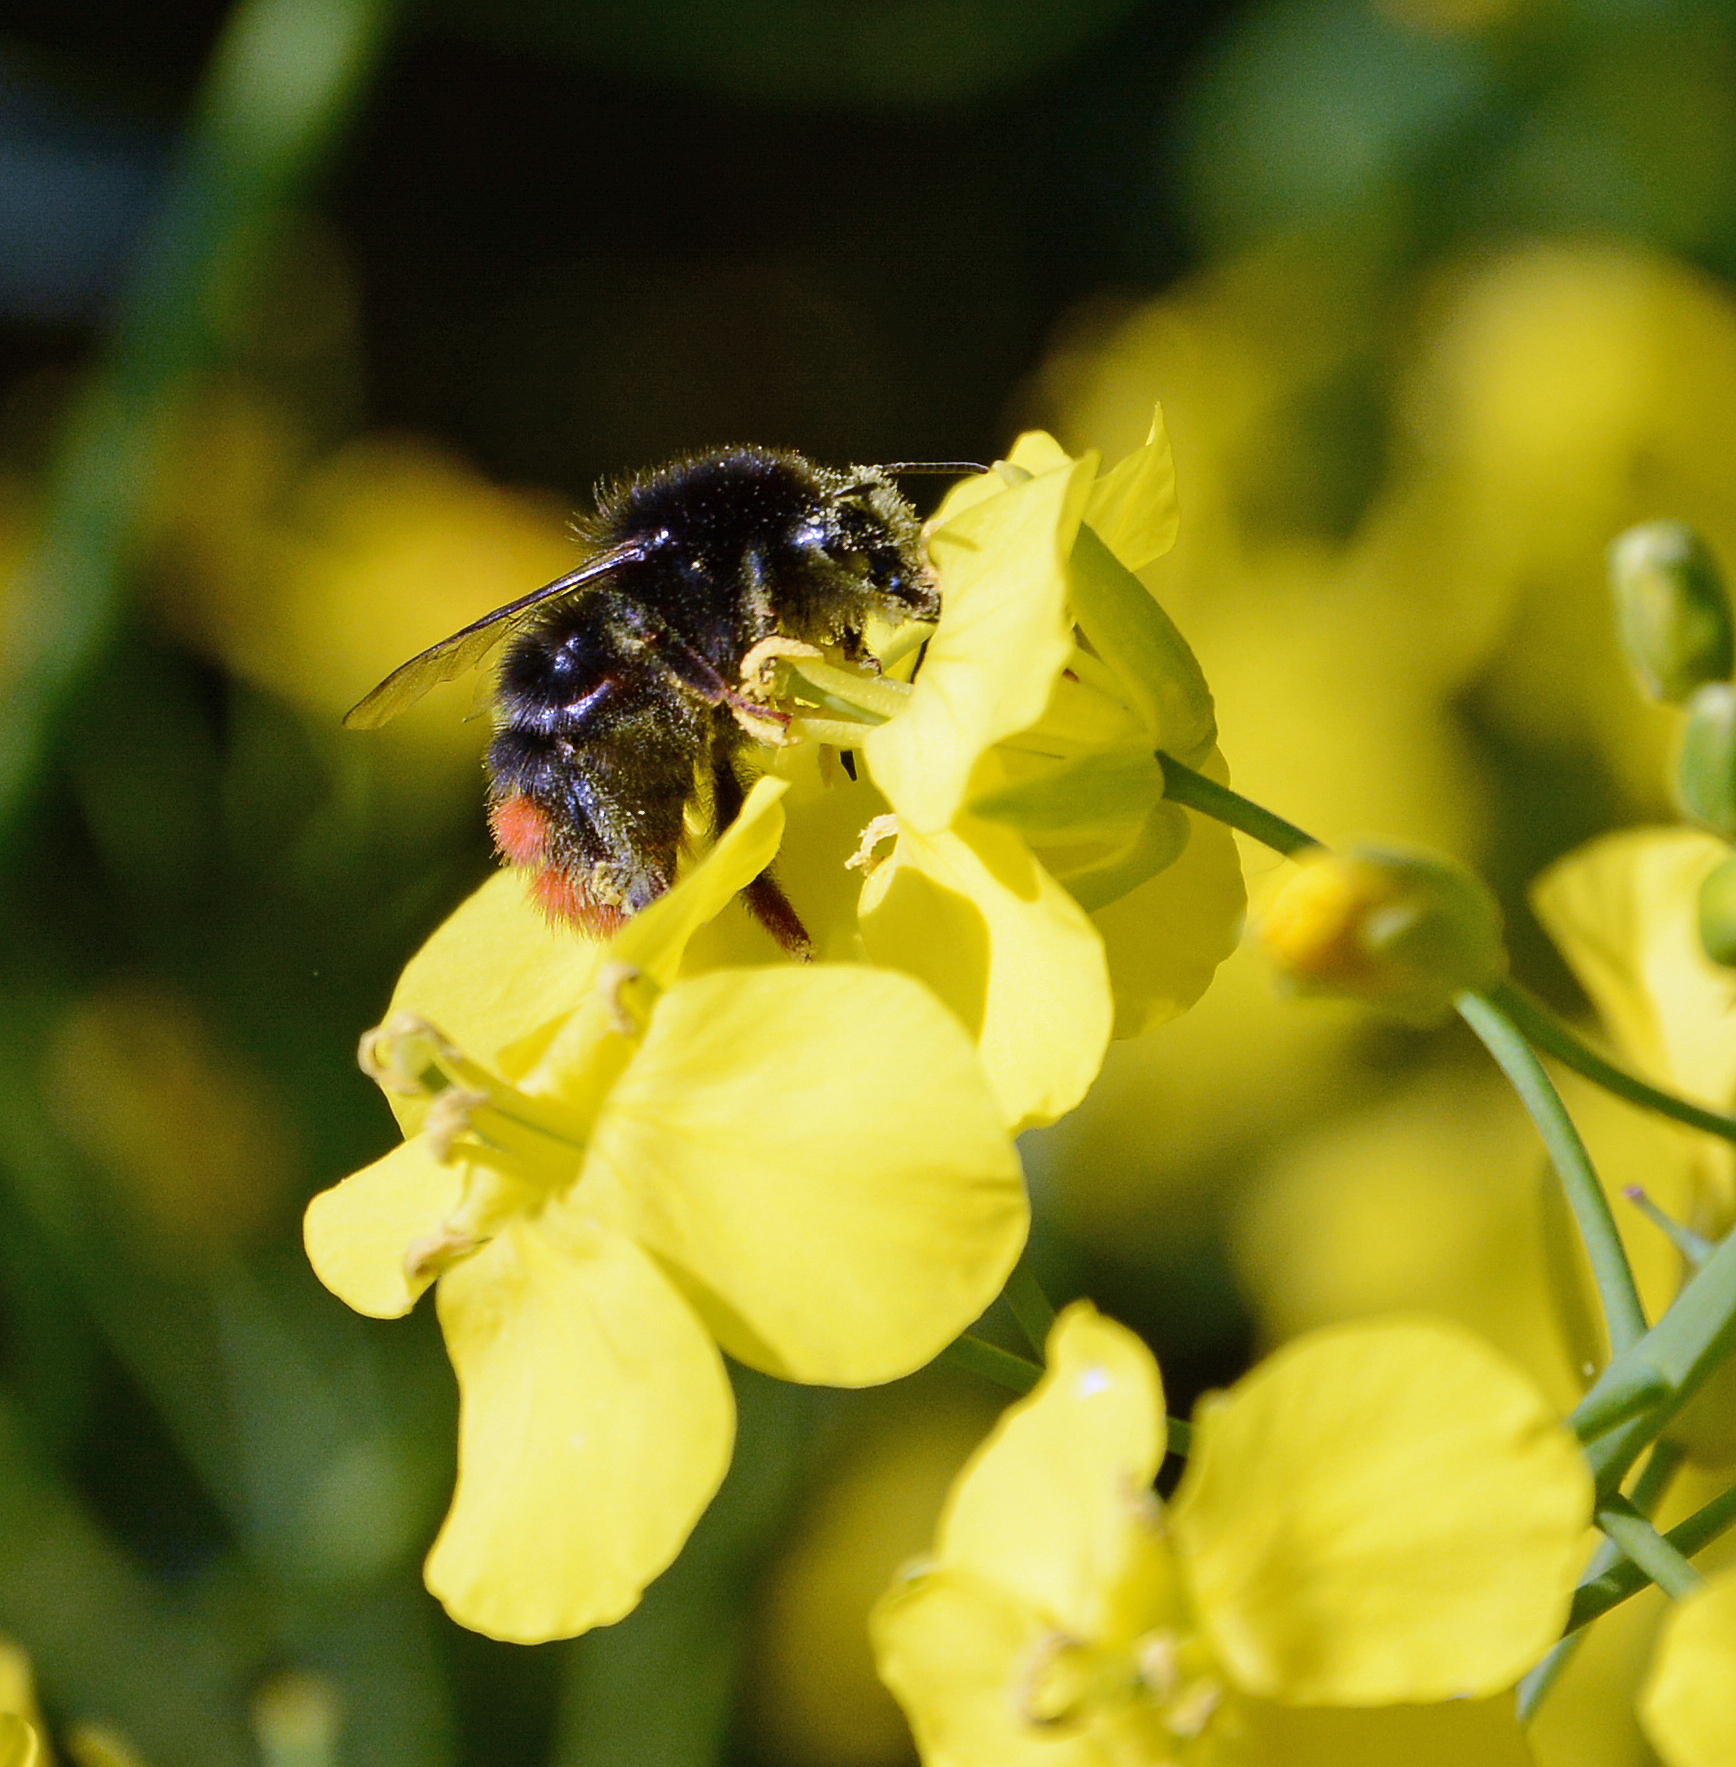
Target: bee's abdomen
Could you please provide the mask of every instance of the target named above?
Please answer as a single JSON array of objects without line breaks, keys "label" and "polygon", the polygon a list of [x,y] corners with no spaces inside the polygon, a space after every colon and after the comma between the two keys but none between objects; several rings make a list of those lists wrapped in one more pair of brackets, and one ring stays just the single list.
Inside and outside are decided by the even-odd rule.
[{"label": "bee's abdomen", "polygon": [[571,897],[591,905],[634,912],[656,898],[673,880],[697,766],[708,751],[711,725],[647,658],[624,651],[604,630],[549,636],[526,635],[503,658],[497,706],[497,731],[487,753],[491,818],[502,854],[515,863],[541,865],[550,876],[538,894],[555,904]]}]

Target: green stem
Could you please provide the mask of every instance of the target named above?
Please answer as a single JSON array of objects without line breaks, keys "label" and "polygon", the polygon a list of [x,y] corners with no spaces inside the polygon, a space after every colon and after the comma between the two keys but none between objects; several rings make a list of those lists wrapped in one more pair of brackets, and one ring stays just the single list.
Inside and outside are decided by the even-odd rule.
[{"label": "green stem", "polygon": [[1028,1246],[1005,1283],[1004,1297],[1020,1329],[1039,1357],[1044,1354],[1049,1333],[1055,1318],[1055,1310],[1045,1294],[1031,1266]]},{"label": "green stem", "polygon": [[1290,857],[1320,843],[1314,837],[1259,805],[1180,762],[1161,750],[1155,754],[1163,773],[1165,798],[1203,813]]},{"label": "green stem", "polygon": [[[1654,1327],[1626,1351],[1616,1353],[1569,1420],[1586,1445],[1587,1457],[1603,1493],[1613,1493],[1627,1468],[1646,1445],[1658,1437],[1668,1422],[1726,1356],[1736,1338],[1736,1232],[1726,1236],[1704,1265],[1692,1274]],[[1623,1413],[1622,1396],[1654,1382],[1659,1385],[1661,1395],[1638,1415],[1599,1434],[1594,1432],[1597,1418],[1607,1409]]]},{"label": "green stem", "polygon": [[1689,1560],[1626,1499],[1616,1495],[1597,1507],[1595,1523],[1647,1577],[1674,1599],[1681,1599],[1700,1587],[1703,1580]]},{"label": "green stem", "polygon": [[365,85],[397,0],[242,0],[229,17],[210,63],[189,132],[175,157],[97,369],[74,403],[48,477],[43,527],[13,589],[11,630],[21,638],[0,709],[0,825],[16,814],[55,719],[91,660],[116,629],[140,519],[151,503],[179,404],[192,377],[219,352],[226,292],[241,282],[269,236],[270,225],[302,189]]},{"label": "green stem", "polygon": [[967,1332],[954,1341],[940,1354],[939,1361],[962,1371],[991,1381],[1018,1393],[1028,1392],[1044,1372],[1038,1364]]},{"label": "green stem", "polygon": [[[1595,1564],[1576,1590],[1567,1623],[1571,1635],[1648,1586],[1654,1579],[1632,1558],[1618,1557],[1602,1567]],[[1736,1486],[1731,1487],[1661,1536],[1673,1553],[1686,1560],[1703,1549],[1736,1524]]]},{"label": "green stem", "polygon": [[1501,1067],[1535,1123],[1544,1142],[1587,1251],[1614,1353],[1619,1354],[1638,1342],[1648,1330],[1645,1315],[1606,1196],[1575,1127],[1538,1057],[1506,1014],[1490,997],[1467,991],[1457,998],[1456,1009]]},{"label": "green stem", "polygon": [[1574,1071],[1624,1100],[1736,1143],[1736,1118],[1701,1106],[1652,1085],[1602,1057],[1551,1011],[1544,1003],[1510,979],[1488,990],[1488,996],[1504,1011],[1530,1043]]}]

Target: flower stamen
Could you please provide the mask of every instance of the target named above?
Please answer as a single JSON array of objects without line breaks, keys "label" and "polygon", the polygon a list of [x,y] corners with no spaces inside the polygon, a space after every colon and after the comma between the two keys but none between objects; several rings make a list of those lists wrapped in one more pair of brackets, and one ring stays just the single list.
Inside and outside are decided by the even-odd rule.
[{"label": "flower stamen", "polygon": [[1055,1730],[1080,1721],[1095,1692],[1101,1668],[1091,1647],[1063,1633],[1055,1632],[1042,1639],[1033,1650],[1018,1684],[1017,1708],[1022,1719],[1036,1729]]},{"label": "flower stamen", "polygon": [[636,985],[645,979],[639,967],[610,958],[599,967],[596,986],[608,1017],[610,1029],[618,1035],[629,1038],[642,1036],[649,1024],[650,1002],[635,999]]},{"label": "flower stamen", "polygon": [[447,1224],[432,1234],[412,1243],[406,1250],[403,1263],[406,1276],[413,1286],[419,1286],[435,1278],[487,1243],[486,1239]]},{"label": "flower stamen", "polygon": [[845,863],[845,868],[862,870],[866,876],[881,862],[876,850],[884,842],[896,839],[900,828],[899,819],[896,813],[887,813],[874,818],[863,828],[857,850]]}]

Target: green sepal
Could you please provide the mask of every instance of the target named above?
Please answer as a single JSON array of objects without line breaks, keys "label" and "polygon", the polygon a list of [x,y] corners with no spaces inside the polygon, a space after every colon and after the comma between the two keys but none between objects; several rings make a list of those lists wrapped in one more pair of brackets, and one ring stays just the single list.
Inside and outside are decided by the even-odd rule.
[{"label": "green sepal", "polygon": [[1176,804],[1158,803],[1131,844],[1109,859],[1073,870],[1057,872],[1057,880],[1088,913],[1105,908],[1174,863],[1183,853],[1193,832],[1185,811]]},{"label": "green sepal", "polygon": [[1576,1435],[1587,1442],[1648,1411],[1672,1394],[1672,1383],[1664,1371],[1643,1358],[1621,1359],[1619,1368],[1613,1363],[1608,1378],[1601,1379],[1575,1412],[1572,1421]]},{"label": "green sepal", "polygon": [[1678,521],[1653,521],[1627,530],[1612,543],[1608,556],[1609,578],[1622,646],[1646,692],[1654,699],[1679,705],[1705,683],[1730,679],[1736,660],[1730,605],[1720,571],[1707,544],[1693,529]]},{"label": "green sepal", "polygon": [[1153,752],[1132,748],[1087,755],[1048,767],[1033,777],[990,790],[970,800],[969,812],[984,819],[1012,826],[1034,844],[1075,844],[1129,840],[1164,796],[1164,775]]},{"label": "green sepal", "polygon": [[1602,1489],[1613,1489],[1640,1450],[1656,1437],[1729,1352],[1736,1337],[1736,1233],[1727,1235],[1703,1267],[1692,1275],[1656,1324],[1628,1348],[1615,1355],[1568,1421],[1583,1440],[1588,1440],[1582,1422],[1620,1408],[1620,1401],[1655,1378],[1663,1382],[1658,1399],[1633,1419],[1587,1441],[1587,1454]]},{"label": "green sepal", "polygon": [[1697,897],[1697,916],[1699,936],[1706,955],[1711,961],[1722,966],[1736,968],[1736,852],[1722,860],[1701,882]]},{"label": "green sepal", "polygon": [[1736,840],[1736,689],[1726,682],[1711,682],[1698,689],[1690,699],[1677,770],[1676,796],[1685,816],[1724,840]]}]

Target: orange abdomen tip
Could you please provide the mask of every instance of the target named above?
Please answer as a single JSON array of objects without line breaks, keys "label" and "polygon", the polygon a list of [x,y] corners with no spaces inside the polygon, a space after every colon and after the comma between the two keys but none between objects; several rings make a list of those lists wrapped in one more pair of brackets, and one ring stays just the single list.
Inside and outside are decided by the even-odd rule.
[{"label": "orange abdomen tip", "polygon": [[619,906],[597,902],[573,875],[554,867],[547,867],[537,874],[530,886],[533,897],[550,920],[600,940],[610,938],[623,927],[628,917]]},{"label": "orange abdomen tip", "polygon": [[549,828],[546,816],[528,795],[516,794],[494,803],[487,814],[497,848],[504,858],[516,865],[538,864],[546,850]]}]

